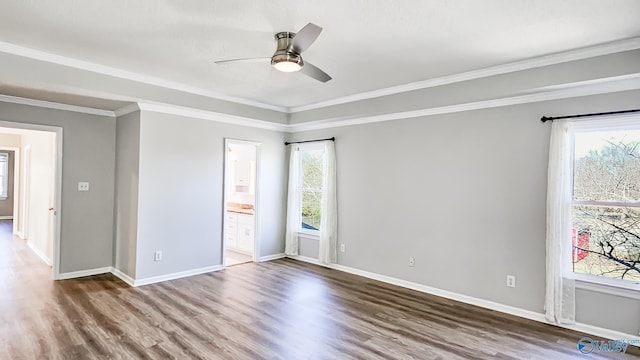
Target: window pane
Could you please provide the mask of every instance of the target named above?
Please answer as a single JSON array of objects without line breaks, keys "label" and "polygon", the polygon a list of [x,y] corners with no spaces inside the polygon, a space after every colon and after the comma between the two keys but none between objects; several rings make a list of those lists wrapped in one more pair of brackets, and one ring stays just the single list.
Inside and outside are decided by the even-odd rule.
[{"label": "window pane", "polygon": [[597,201],[634,202],[640,201],[640,143],[640,131],[607,131],[606,132],[576,133],[575,138],[574,200],[582,201],[592,200]]},{"label": "window pane", "polygon": [[574,206],[572,242],[573,246],[572,256],[573,272],[634,281],[640,281],[640,209],[623,207],[585,206]]},{"label": "window pane", "polygon": [[302,189],[312,189],[321,190],[322,188],[323,155],[324,152],[321,148],[316,150],[306,150],[301,153],[303,175],[302,182]]},{"label": "window pane", "polygon": [[320,228],[321,212],[321,205],[322,193],[319,191],[302,191],[302,207],[301,205],[302,212],[301,216],[302,220],[302,228],[309,230],[317,230]]}]

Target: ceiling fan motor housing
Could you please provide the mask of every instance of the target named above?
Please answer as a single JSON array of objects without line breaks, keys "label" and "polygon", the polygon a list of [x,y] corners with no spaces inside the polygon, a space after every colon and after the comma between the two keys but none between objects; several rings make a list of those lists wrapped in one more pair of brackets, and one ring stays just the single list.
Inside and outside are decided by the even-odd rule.
[{"label": "ceiling fan motor housing", "polygon": [[290,32],[278,32],[275,36],[277,43],[277,48],[271,59],[271,65],[279,69],[279,66],[286,65],[280,63],[288,63],[292,65],[291,71],[296,71],[300,69],[304,64],[301,56],[291,48],[291,42],[296,33]]}]

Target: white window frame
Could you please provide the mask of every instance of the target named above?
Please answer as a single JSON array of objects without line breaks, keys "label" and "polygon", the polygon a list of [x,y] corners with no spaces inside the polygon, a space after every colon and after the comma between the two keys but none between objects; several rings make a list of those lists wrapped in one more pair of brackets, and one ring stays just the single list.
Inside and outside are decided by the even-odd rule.
[{"label": "white window frame", "polygon": [[[640,299],[640,281],[634,281],[610,278],[602,276],[573,272],[572,267],[572,257],[567,257],[565,265],[565,277],[576,279],[576,287],[579,288],[602,292],[633,298]],[[626,131],[640,130],[640,117],[633,115],[633,116],[608,117],[599,118],[592,120],[587,120],[575,121],[572,125],[569,135],[571,140],[571,177],[572,181],[571,188],[573,193],[574,186],[573,183],[575,168],[575,140],[576,134],[585,133],[612,131]],[[617,206],[632,207],[640,209],[640,203],[629,203],[605,201],[583,201],[575,200],[572,193],[572,210],[574,205],[611,206]],[[569,246],[572,247],[571,238],[568,238]],[[568,254],[572,254],[571,250]]]},{"label": "white window frame", "polygon": [[[320,150],[324,150],[324,145],[320,142],[312,142],[308,143],[304,143],[298,144],[299,158],[299,186],[298,190],[299,196],[299,205],[300,215],[302,212],[302,195],[303,191],[309,191],[309,189],[305,189],[302,187],[303,183],[304,168],[303,165],[303,158],[302,153],[305,151]],[[297,231],[298,233],[307,235],[313,239],[319,239],[320,235],[320,231],[316,230],[306,229],[302,228],[302,217],[300,217],[300,222]],[[322,192],[322,196],[326,196],[325,195],[324,183],[320,191]],[[323,156],[323,164],[326,160],[324,159],[325,153]]]},{"label": "white window frame", "polygon": [[8,197],[8,188],[9,166],[9,152],[0,152],[0,157],[5,159],[3,162],[0,158],[0,175],[2,178],[0,181],[0,200],[6,200]]}]

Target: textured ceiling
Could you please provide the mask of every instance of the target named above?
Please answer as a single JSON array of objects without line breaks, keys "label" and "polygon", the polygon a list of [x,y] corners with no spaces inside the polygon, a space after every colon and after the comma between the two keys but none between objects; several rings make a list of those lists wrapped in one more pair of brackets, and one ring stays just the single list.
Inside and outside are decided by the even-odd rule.
[{"label": "textured ceiling", "polygon": [[[177,1],[143,0],[112,0],[108,1],[68,0],[45,1],[4,0],[0,4],[0,41],[59,55],[165,79],[222,94],[284,107],[292,107],[315,103],[340,97],[583,47],[640,36],[640,0],[566,0],[560,1],[508,0],[407,0],[391,1],[339,0],[317,1],[228,1],[206,0]],[[267,64],[254,63],[219,66],[212,61],[231,58],[271,55],[275,48],[273,33],[280,31],[296,31],[310,21],[325,29],[316,42],[304,55],[304,59],[323,69],[334,79],[325,85],[298,73],[286,74],[275,71]]]}]

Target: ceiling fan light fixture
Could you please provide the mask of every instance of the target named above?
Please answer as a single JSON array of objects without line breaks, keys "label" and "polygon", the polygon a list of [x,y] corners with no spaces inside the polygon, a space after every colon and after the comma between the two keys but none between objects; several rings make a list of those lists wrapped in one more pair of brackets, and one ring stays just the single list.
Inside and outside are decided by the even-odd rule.
[{"label": "ceiling fan light fixture", "polygon": [[278,54],[273,56],[271,62],[272,66],[277,70],[283,72],[295,72],[300,70],[304,64],[301,57],[295,54],[288,53],[286,54]]},{"label": "ceiling fan light fixture", "polygon": [[[281,72],[290,73],[299,71],[303,74],[324,83],[333,79],[327,73],[310,63],[304,63],[301,55],[310,45],[314,43],[323,28],[311,23],[307,23],[297,34],[292,32],[279,32],[274,35],[277,45],[275,53],[270,58],[272,67]],[[268,60],[268,57],[263,57],[257,58],[245,58],[226,60],[221,60],[214,62],[217,64],[223,64],[243,62],[250,62]]]}]

